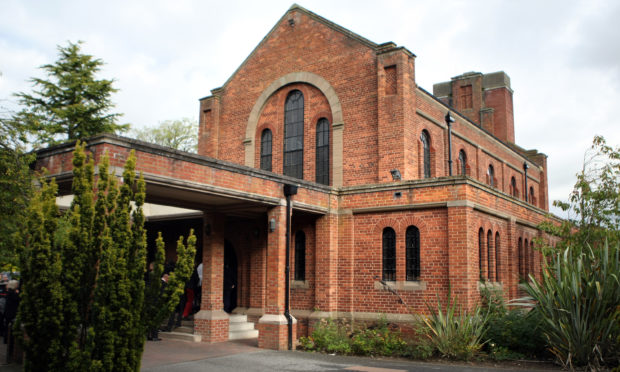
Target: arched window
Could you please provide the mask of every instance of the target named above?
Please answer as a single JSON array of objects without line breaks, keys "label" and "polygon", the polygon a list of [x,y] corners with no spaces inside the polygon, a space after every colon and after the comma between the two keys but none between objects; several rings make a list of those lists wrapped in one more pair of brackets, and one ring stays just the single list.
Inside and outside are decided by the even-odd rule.
[{"label": "arched window", "polygon": [[423,130],[420,138],[423,144],[423,162],[424,178],[431,178],[430,152],[430,137],[427,131]]},{"label": "arched window", "polygon": [[496,232],[495,239],[495,280],[500,283],[500,262],[501,264],[500,255],[500,237],[499,232]]},{"label": "arched window", "polygon": [[521,237],[519,237],[518,242],[518,270],[519,274],[521,277],[525,277],[524,266],[524,259],[523,242]]},{"label": "arched window", "polygon": [[530,256],[529,251],[529,246],[528,241],[526,238],[524,241],[524,276],[526,281],[528,280],[528,276],[530,272],[529,261]]},{"label": "arched window", "polygon": [[511,195],[514,197],[518,197],[518,193],[515,176],[511,177]]},{"label": "arched window", "polygon": [[492,245],[493,236],[491,230],[488,230],[487,235],[487,267],[488,273],[487,277],[489,281],[494,281],[494,268],[492,256],[493,256]]},{"label": "arched window", "polygon": [[329,123],[327,119],[321,118],[318,122],[316,128],[316,182],[322,184],[329,185],[329,175],[330,171],[329,166]]},{"label": "arched window", "polygon": [[459,155],[460,175],[466,176],[466,168],[467,158],[465,153],[464,150],[460,150],[459,153]]},{"label": "arched window", "polygon": [[305,234],[302,230],[295,232],[295,273],[294,278],[301,281],[305,280],[305,253],[306,239]]},{"label": "arched window", "polygon": [[533,187],[530,187],[529,190],[529,200],[531,204],[535,204],[535,198],[534,191]]},{"label": "arched window", "polygon": [[290,176],[303,179],[303,153],[304,131],[304,101],[303,94],[298,90],[293,90],[288,95],[285,105],[284,136],[284,167],[283,171],[284,175]]},{"label": "arched window", "polygon": [[535,272],[534,262],[535,260],[534,241],[532,240],[530,240],[529,260],[529,268],[530,266],[529,272],[533,274],[534,276]]},{"label": "arched window", "polygon": [[489,165],[487,173],[488,180],[488,184],[492,187],[494,187],[494,169],[492,165]]},{"label": "arched window", "polygon": [[483,253],[484,241],[483,243],[484,237],[484,232],[482,228],[480,228],[479,231],[479,237],[478,235],[479,241],[479,262],[480,280],[484,280],[484,269],[483,261],[484,261],[483,257]]},{"label": "arched window", "polygon": [[390,227],[386,227],[383,231],[382,244],[383,247],[382,252],[383,264],[382,273],[382,277],[384,281],[396,281],[396,235],[394,230]]},{"label": "arched window", "polygon": [[270,129],[264,129],[261,135],[260,169],[270,171],[272,170],[272,133]]},{"label": "arched window", "polygon": [[419,280],[420,274],[420,236],[419,229],[415,226],[409,226],[406,231],[406,281],[412,281]]}]

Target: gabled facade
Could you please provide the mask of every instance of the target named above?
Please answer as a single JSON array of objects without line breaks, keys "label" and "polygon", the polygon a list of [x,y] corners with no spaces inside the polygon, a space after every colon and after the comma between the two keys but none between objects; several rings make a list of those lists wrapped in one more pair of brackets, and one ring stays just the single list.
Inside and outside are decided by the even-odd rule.
[{"label": "gabled facade", "polygon": [[[505,72],[464,74],[434,86],[434,95],[415,84],[415,54],[393,43],[376,44],[294,4],[222,87],[200,100],[199,155],[185,154],[136,141],[108,135],[92,139],[88,144],[97,157],[106,149],[119,164],[131,148],[137,150],[138,166],[147,179],[147,201],[202,210],[204,233],[202,248],[204,273],[201,311],[195,315],[195,330],[208,342],[228,340],[229,316],[223,309],[224,282],[231,256],[235,256],[235,310],[257,322],[259,346],[278,349],[287,347],[285,267],[287,206],[283,185],[297,185],[297,193],[292,196],[290,251],[290,310],[295,319],[293,338],[306,334],[316,320],[332,316],[368,321],[387,315],[388,320],[404,323],[412,319],[409,311],[385,286],[395,288],[408,305],[420,312],[450,291],[468,308],[478,302],[480,285],[500,286],[510,298],[518,295],[518,281],[529,273],[540,273],[540,257],[532,248],[533,238],[551,239],[535,227],[548,218],[546,155],[515,145],[511,82]],[[42,151],[38,163],[60,176],[69,170],[70,144]]]}]

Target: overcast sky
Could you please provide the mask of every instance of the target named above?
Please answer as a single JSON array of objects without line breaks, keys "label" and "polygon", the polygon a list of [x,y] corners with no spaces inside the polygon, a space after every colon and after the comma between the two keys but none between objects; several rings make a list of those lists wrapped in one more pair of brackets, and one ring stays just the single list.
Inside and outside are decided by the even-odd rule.
[{"label": "overcast sky", "polygon": [[[416,54],[416,81],[431,93],[433,84],[469,71],[487,73],[503,70],[510,76],[514,97],[516,143],[527,149],[536,149],[548,155],[550,200],[566,199],[594,135],[602,135],[613,145],[620,144],[619,116],[620,84],[620,0],[567,1],[490,0],[438,1],[299,1],[304,7],[376,43],[392,41]],[[0,0],[0,104],[11,109],[15,101],[11,93],[30,90],[29,77],[44,77],[38,67],[57,60],[56,45],[83,40],[83,51],[103,60],[106,64],[98,77],[114,79],[119,92],[113,96],[117,113],[124,113],[123,120],[137,127],[152,126],[163,120],[197,116],[199,98],[209,95],[211,90],[222,85],[293,3],[289,1],[105,0],[96,2],[80,0]]]}]

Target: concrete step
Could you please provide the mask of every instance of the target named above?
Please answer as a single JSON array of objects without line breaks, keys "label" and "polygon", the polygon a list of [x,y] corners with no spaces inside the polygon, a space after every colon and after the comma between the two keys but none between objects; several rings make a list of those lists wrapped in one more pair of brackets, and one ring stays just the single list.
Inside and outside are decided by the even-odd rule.
[{"label": "concrete step", "polygon": [[252,330],[238,331],[229,332],[229,340],[234,340],[247,339],[258,338],[258,335],[259,331],[255,329],[250,329]]},{"label": "concrete step", "polygon": [[229,323],[243,323],[247,322],[247,315],[239,314],[230,314],[229,317]]},{"label": "concrete step", "polygon": [[238,322],[230,322],[229,325],[229,332],[235,332],[240,331],[253,330],[254,328],[254,323],[248,322],[242,322],[244,323]]},{"label": "concrete step", "polygon": [[173,332],[182,333],[186,333],[193,334],[193,325],[190,327],[185,326],[177,327],[172,329]]},{"label": "concrete step", "polygon": [[161,332],[159,333],[159,337],[163,339],[169,339],[186,341],[193,342],[201,342],[201,335],[196,334],[186,333],[173,331],[171,332]]}]

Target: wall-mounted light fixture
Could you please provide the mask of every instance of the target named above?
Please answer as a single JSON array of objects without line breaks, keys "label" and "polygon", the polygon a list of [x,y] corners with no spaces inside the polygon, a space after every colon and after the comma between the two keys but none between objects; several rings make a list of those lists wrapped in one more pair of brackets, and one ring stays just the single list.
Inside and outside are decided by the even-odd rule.
[{"label": "wall-mounted light fixture", "polygon": [[276,222],[275,218],[271,218],[269,221],[269,230],[270,232],[274,232],[276,228]]},{"label": "wall-mounted light fixture", "polygon": [[392,178],[395,181],[400,181],[402,178],[400,171],[398,169],[394,169],[390,171]]}]

